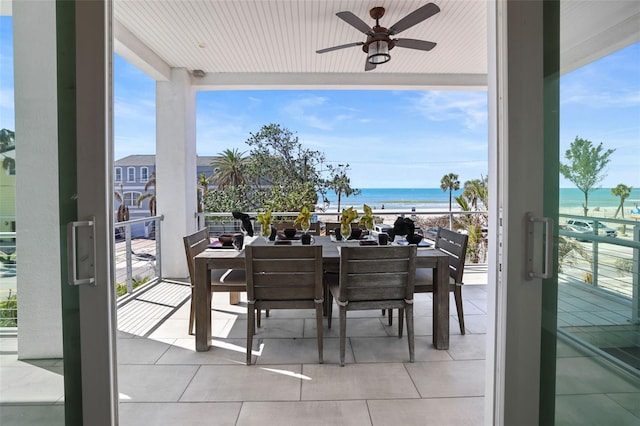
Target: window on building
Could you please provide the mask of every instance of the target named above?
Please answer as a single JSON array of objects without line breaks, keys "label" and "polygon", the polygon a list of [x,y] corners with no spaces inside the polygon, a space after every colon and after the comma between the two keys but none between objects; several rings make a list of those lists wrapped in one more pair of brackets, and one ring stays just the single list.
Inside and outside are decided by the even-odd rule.
[{"label": "window on building", "polygon": [[139,192],[125,192],[124,195],[124,204],[129,207],[137,207],[137,201],[138,197],[142,194]]},{"label": "window on building", "polygon": [[127,170],[127,181],[130,182],[135,182],[135,168],[133,167],[129,167]]},{"label": "window on building", "polygon": [[115,181],[117,182],[121,182],[122,180],[122,168],[120,167],[116,167],[115,170]]},{"label": "window on building", "polygon": [[146,182],[149,180],[149,176],[148,169],[147,167],[142,167],[140,171],[140,178],[141,182]]}]

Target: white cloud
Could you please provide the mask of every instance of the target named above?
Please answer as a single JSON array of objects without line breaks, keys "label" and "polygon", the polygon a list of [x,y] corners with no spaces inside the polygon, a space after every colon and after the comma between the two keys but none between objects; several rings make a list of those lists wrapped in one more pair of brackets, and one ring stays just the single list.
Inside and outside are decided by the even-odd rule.
[{"label": "white cloud", "polygon": [[611,89],[604,91],[594,90],[592,86],[587,86],[580,82],[561,85],[561,106],[568,106],[572,104],[578,105],[584,107],[588,107],[600,109],[605,109],[614,107],[619,108],[627,108],[640,106],[640,90],[629,88]]},{"label": "white cloud", "polygon": [[331,130],[333,127],[333,122],[336,116],[332,116],[323,112],[322,116],[317,115],[318,110],[326,104],[328,99],[326,97],[306,95],[306,96],[292,101],[283,107],[283,112],[287,114],[290,118],[294,119],[310,127],[323,130]]},{"label": "white cloud", "polygon": [[410,99],[410,108],[431,121],[437,122],[450,121],[458,121],[467,128],[471,130],[475,130],[486,125],[488,118],[487,93],[483,91],[474,92],[464,91],[428,91],[420,93],[419,97]]}]

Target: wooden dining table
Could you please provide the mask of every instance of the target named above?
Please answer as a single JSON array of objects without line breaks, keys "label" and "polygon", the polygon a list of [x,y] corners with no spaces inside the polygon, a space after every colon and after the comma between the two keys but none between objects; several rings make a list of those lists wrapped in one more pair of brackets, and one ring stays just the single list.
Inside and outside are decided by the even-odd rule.
[{"label": "wooden dining table", "polygon": [[[238,250],[231,248],[214,248],[208,249],[195,256],[195,335],[197,351],[208,351],[212,340],[211,317],[211,271],[218,269],[245,269],[245,259],[244,250]],[[437,249],[419,246],[417,251],[416,268],[433,268],[434,285],[433,300],[433,344],[435,348],[445,350],[449,348],[449,255]],[[358,241],[340,242],[332,241],[330,236],[315,236],[313,244],[322,245],[323,251],[323,264],[330,269],[334,270],[339,266],[340,256],[338,248],[342,245],[358,245]],[[245,238],[245,244],[267,245],[275,243],[265,241],[262,237]],[[298,239],[291,244],[301,244]]]}]

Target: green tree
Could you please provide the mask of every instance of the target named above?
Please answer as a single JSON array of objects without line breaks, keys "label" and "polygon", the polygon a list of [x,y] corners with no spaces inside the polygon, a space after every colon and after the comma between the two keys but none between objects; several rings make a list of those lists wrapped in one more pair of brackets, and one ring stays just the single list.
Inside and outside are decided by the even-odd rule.
[{"label": "green tree", "polygon": [[460,186],[459,178],[458,174],[450,173],[443,176],[441,180],[440,187],[444,192],[449,191],[449,211],[453,210],[452,209],[452,192],[455,190],[459,190]]},{"label": "green tree", "polygon": [[210,164],[214,169],[212,180],[216,182],[218,189],[223,190],[230,186],[236,186],[247,182],[244,175],[249,159],[246,157],[236,149],[227,149],[215,156]]},{"label": "green tree", "polygon": [[603,180],[606,175],[602,172],[610,161],[610,156],[615,152],[614,148],[603,151],[603,144],[601,143],[595,148],[591,141],[577,137],[565,153],[565,158],[570,162],[567,164],[560,163],[560,173],[567,179],[576,185],[584,194],[584,201],[583,205],[584,215],[588,216],[588,196],[590,191],[598,189],[594,187]]},{"label": "green tree", "polygon": [[352,195],[359,195],[362,190],[352,188],[351,185],[350,179],[347,174],[349,168],[349,164],[344,165],[340,163],[337,168],[333,169],[333,174],[328,187],[334,191],[338,198],[337,211],[341,212],[341,200],[343,193],[346,198]]},{"label": "green tree", "polygon": [[[140,195],[137,199],[137,203],[139,207],[144,199],[148,199],[149,212],[151,216],[156,216],[156,193],[155,189],[156,185],[156,176],[154,171],[150,177],[150,178],[145,185],[144,189],[147,193]],[[149,189],[153,190],[149,192]]]},{"label": "green tree", "polygon": [[616,187],[611,189],[612,195],[620,197],[620,203],[613,218],[617,218],[618,213],[621,213],[621,217],[624,218],[624,201],[631,195],[632,187],[622,184],[618,184]]},{"label": "green tree", "polygon": [[293,133],[277,124],[270,124],[262,127],[259,132],[250,134],[250,138],[246,142],[251,148],[245,176],[254,208],[268,208],[274,211],[299,211],[304,205],[313,210],[318,200],[318,193],[325,195],[329,184],[322,176],[322,166],[326,161],[323,153],[305,148]]}]

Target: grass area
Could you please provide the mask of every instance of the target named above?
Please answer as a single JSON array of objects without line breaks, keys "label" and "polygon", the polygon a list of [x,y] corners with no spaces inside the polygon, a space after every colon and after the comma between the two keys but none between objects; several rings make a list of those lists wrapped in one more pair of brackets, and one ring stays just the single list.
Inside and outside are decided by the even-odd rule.
[{"label": "grass area", "polygon": [[0,327],[17,327],[17,294],[9,290],[9,294],[5,300],[0,301]]},{"label": "grass area", "polygon": [[[150,277],[138,278],[140,277],[134,277],[132,280],[132,289],[134,290],[144,284],[150,280]],[[127,286],[126,282],[122,283],[117,283],[116,288],[116,296],[119,297],[123,296],[123,295],[127,294]]]}]

